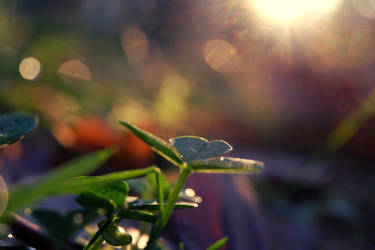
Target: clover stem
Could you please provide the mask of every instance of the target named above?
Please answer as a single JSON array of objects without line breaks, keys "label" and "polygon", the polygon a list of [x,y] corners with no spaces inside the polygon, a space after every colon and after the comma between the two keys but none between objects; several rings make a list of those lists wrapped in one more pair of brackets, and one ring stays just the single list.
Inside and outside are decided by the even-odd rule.
[{"label": "clover stem", "polygon": [[160,217],[155,224],[151,232],[149,241],[146,249],[150,249],[156,242],[162,231],[165,227],[172,213],[174,206],[174,205],[178,198],[179,194],[181,190],[184,186],[187,180],[191,173],[191,170],[188,166],[187,168],[183,168],[178,180],[176,184],[168,198],[166,206],[160,216]]},{"label": "clover stem", "polygon": [[117,215],[117,211],[111,215],[111,216],[104,224],[104,225],[99,228],[99,229],[91,239],[87,245],[84,249],[85,250],[94,250],[99,249],[104,241],[102,234],[107,228],[110,224],[120,219]]}]

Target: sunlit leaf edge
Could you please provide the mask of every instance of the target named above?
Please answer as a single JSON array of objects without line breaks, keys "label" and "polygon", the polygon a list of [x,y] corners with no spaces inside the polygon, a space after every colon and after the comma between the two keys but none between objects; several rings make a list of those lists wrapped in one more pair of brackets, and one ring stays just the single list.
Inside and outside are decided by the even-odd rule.
[{"label": "sunlit leaf edge", "polygon": [[170,146],[168,143],[152,134],[143,130],[132,124],[128,122],[123,121],[119,121],[120,123],[121,124],[127,128],[134,134],[143,141],[150,146],[152,150],[159,154],[166,159],[170,161],[174,164],[180,167],[184,162],[181,155],[176,151],[174,147]]},{"label": "sunlit leaf edge", "polygon": [[249,159],[236,158],[228,157],[213,157],[215,158],[210,158],[202,160],[196,160],[190,163],[189,165],[194,172],[203,173],[234,173],[232,174],[240,173],[244,174],[245,173],[254,173],[258,172],[263,169],[265,163]]}]

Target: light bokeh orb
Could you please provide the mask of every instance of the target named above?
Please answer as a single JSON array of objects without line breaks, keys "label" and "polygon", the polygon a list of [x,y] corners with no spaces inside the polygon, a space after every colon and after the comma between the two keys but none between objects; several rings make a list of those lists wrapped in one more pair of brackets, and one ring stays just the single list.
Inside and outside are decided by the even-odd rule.
[{"label": "light bokeh orb", "polygon": [[30,57],[29,57],[22,60],[19,66],[19,71],[22,77],[27,80],[35,80],[39,75],[41,70],[41,66],[40,62],[36,58]]},{"label": "light bokeh orb", "polygon": [[85,80],[91,80],[91,72],[88,66],[87,66],[82,62],[78,60],[69,60],[61,65],[59,68],[58,72],[61,74],[75,78]]},{"label": "light bokeh orb", "polygon": [[126,54],[127,58],[128,61],[131,66],[137,66],[138,64],[146,61],[148,57],[149,53],[149,43],[146,35],[143,30],[140,29],[132,26],[125,29],[122,34],[121,38],[121,42],[123,49]]},{"label": "light bokeh orb", "polygon": [[203,50],[204,57],[207,63],[210,67],[216,71],[223,73],[229,73],[238,70],[241,64],[241,60],[235,47],[228,42],[224,40],[220,39],[214,39],[207,42]]},{"label": "light bokeh orb", "polygon": [[300,17],[305,14],[313,13],[320,14],[324,14],[329,12],[335,9],[339,4],[342,0],[316,0],[312,1],[290,0],[282,0],[284,1],[276,0],[253,0],[254,3],[259,11],[264,15],[271,19],[276,21],[289,22],[298,17]]}]

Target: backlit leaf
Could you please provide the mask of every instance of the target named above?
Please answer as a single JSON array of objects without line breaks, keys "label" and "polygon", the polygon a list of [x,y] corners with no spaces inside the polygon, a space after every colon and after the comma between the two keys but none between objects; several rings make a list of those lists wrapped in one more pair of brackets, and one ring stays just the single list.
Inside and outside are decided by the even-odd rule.
[{"label": "backlit leaf", "polygon": [[239,158],[225,157],[214,157],[216,158],[211,158],[203,160],[196,160],[190,163],[190,167],[192,168],[194,172],[207,173],[254,173],[260,171],[264,166],[263,162],[246,159]]},{"label": "backlit leaf", "polygon": [[212,157],[221,156],[232,151],[232,147],[226,142],[222,140],[217,140],[209,141],[204,138],[200,137],[192,136],[183,136],[171,139],[170,140],[171,144],[176,148],[183,157],[184,161],[190,162],[194,160],[212,158]]}]

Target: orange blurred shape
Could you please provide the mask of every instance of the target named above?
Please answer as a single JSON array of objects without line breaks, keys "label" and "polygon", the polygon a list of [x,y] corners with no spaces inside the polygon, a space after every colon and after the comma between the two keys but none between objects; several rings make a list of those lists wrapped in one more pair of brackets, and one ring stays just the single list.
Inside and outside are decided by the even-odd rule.
[{"label": "orange blurred shape", "polygon": [[[153,154],[149,147],[145,143],[129,132],[125,130],[116,130],[112,128],[103,120],[97,117],[87,117],[74,121],[70,125],[70,136],[74,136],[74,139],[70,140],[72,148],[78,151],[90,151],[113,146],[113,147],[117,148],[117,153],[114,155],[109,163],[111,167],[124,169],[144,167],[152,163],[153,158]],[[142,125],[142,127],[147,127],[147,125]]]}]

